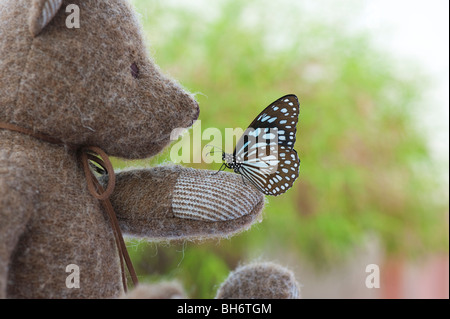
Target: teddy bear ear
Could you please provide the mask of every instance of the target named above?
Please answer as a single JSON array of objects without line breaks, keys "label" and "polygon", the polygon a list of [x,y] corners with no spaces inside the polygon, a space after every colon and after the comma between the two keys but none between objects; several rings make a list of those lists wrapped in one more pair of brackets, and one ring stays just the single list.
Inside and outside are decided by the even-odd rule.
[{"label": "teddy bear ear", "polygon": [[29,24],[31,34],[36,37],[54,17],[59,10],[62,4],[62,0],[33,0]]}]

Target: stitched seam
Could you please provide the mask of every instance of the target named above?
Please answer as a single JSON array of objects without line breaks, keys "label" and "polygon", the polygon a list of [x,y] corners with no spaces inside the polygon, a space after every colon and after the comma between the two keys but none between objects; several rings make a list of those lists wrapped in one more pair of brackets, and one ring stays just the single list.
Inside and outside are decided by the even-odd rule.
[{"label": "stitched seam", "polygon": [[29,60],[32,49],[34,45],[34,42],[35,38],[33,37],[31,44],[27,53],[26,61],[24,69],[20,77],[17,90],[16,97],[14,103],[15,108],[17,108],[17,106],[19,98],[20,93],[22,90],[23,85],[24,81],[24,76],[28,70],[29,66]]}]

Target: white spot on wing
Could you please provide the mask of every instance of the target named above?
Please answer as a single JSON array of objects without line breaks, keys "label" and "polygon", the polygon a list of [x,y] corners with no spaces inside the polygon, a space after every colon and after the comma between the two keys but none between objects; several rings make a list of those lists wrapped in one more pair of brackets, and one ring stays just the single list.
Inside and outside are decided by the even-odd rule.
[{"label": "white spot on wing", "polygon": [[267,133],[269,134],[265,134],[261,137],[263,137],[263,139],[271,139],[275,138],[275,134],[271,133]]}]

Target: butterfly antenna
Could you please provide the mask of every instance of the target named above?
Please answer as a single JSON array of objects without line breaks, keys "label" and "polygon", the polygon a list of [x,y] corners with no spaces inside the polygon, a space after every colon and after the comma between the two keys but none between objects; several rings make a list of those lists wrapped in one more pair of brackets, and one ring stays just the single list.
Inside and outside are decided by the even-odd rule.
[{"label": "butterfly antenna", "polygon": [[[208,144],[204,146],[209,146],[213,148],[217,148],[223,152],[224,152],[221,148],[213,145]],[[214,150],[212,149],[211,151],[206,154],[212,155],[214,154]]]}]

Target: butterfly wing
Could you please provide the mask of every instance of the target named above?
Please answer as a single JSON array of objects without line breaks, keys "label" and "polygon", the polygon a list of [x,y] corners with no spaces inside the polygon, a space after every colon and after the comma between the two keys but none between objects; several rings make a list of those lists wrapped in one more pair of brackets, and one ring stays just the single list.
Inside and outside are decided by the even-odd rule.
[{"label": "butterfly wing", "polygon": [[[239,173],[246,177],[252,184],[265,194],[275,196],[282,194],[292,187],[299,174],[300,161],[298,157],[297,153],[294,149],[290,149],[284,146],[276,145],[278,146],[272,146],[273,149],[268,154],[266,146],[257,148],[257,154],[248,156],[247,160],[242,162],[238,169]],[[248,153],[251,154],[252,150]]]},{"label": "butterfly wing", "polygon": [[297,97],[291,94],[282,97],[272,103],[267,107],[257,116],[244,133],[237,143],[233,154],[236,162],[239,164],[238,172],[244,176],[256,187],[265,194],[276,196],[283,193],[292,186],[299,173],[299,169],[300,161],[296,152],[293,148],[296,140],[296,126],[298,121],[299,107],[299,103]]},{"label": "butterfly wing", "polygon": [[291,95],[286,95],[273,102],[260,113],[248,127],[255,130],[259,128],[276,128],[278,136],[278,144],[292,149],[296,140],[296,126],[298,122],[299,106],[299,102],[296,95],[290,94]]},{"label": "butterfly wing", "polygon": [[254,120],[249,126],[238,141],[234,150],[233,154],[236,158],[245,151],[248,146],[257,142],[260,143],[265,142],[271,145],[277,144],[293,149],[296,139],[296,126],[298,122],[299,106],[299,102],[296,95],[290,94],[282,97],[272,103],[263,110]]}]

